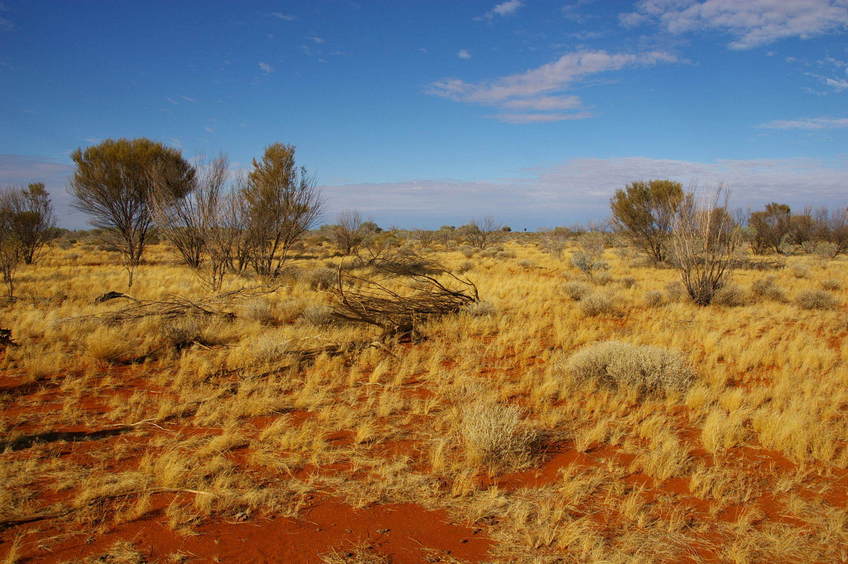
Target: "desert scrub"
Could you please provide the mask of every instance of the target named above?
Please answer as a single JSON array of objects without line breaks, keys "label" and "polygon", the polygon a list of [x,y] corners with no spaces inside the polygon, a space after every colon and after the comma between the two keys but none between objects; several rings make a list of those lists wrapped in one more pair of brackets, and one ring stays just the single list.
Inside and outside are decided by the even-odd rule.
[{"label": "desert scrub", "polygon": [[810,271],[808,266],[801,264],[796,264],[791,267],[791,272],[795,278],[802,279],[808,278],[810,274]]},{"label": "desert scrub", "polygon": [[487,466],[490,470],[507,469],[516,469],[528,466],[532,460],[534,453],[538,451],[541,439],[540,433],[522,421],[520,408],[514,406],[482,401],[477,401],[464,410],[460,430],[468,459],[472,464]]},{"label": "desert scrub", "polygon": [[754,281],[751,286],[751,291],[754,296],[761,299],[767,299],[779,302],[786,302],[785,292],[780,287],[776,285],[776,278],[773,276],[768,276]]},{"label": "desert scrub", "polygon": [[836,279],[829,279],[821,281],[821,286],[824,290],[835,291],[841,290],[842,286],[841,282]]},{"label": "desert scrub", "polygon": [[304,308],[301,317],[302,321],[309,325],[318,326],[323,326],[331,324],[334,320],[333,309],[325,305],[309,305]]},{"label": "desert scrub", "polygon": [[497,310],[491,302],[485,301],[476,301],[478,302],[473,302],[464,308],[464,311],[469,315],[473,317],[486,317],[494,315]]},{"label": "desert scrub", "polygon": [[268,331],[259,334],[255,337],[249,338],[242,342],[238,348],[233,350],[230,359],[230,366],[237,367],[255,365],[267,365],[282,360],[289,348],[289,341],[279,333],[272,331]]},{"label": "desert scrub", "polygon": [[678,282],[671,282],[666,285],[665,288],[668,301],[673,302],[681,301],[686,293],[685,289],[682,283]]},{"label": "desert scrub", "polygon": [[269,299],[265,297],[259,297],[247,301],[241,306],[239,314],[243,318],[258,322],[263,325],[271,325],[276,321],[273,305]]},{"label": "desert scrub", "polygon": [[681,354],[657,347],[645,345],[640,346],[614,341],[606,341],[587,346],[573,354],[564,364],[565,371],[577,382],[596,381],[603,385],[614,387],[625,386],[638,388],[640,392],[647,393],[663,391],[684,391],[690,387],[694,380],[694,374],[688,363]]},{"label": "desert scrub", "polygon": [[664,302],[664,298],[662,292],[654,290],[646,292],[644,299],[645,301],[645,305],[652,308],[661,306]]},{"label": "desert scrub", "polygon": [[812,310],[829,310],[836,309],[839,304],[837,300],[833,295],[826,291],[820,290],[807,290],[799,293],[796,297],[796,304],[803,309]]},{"label": "desert scrub", "polygon": [[714,296],[712,302],[713,304],[731,307],[737,307],[746,305],[746,297],[744,291],[737,285],[728,284],[719,289]]},{"label": "desert scrub", "polygon": [[583,282],[571,281],[563,284],[562,287],[563,292],[572,300],[579,301],[588,295],[592,290],[591,286]]},{"label": "desert scrub", "polygon": [[335,269],[327,267],[319,267],[313,269],[302,271],[299,276],[299,279],[313,290],[325,290],[336,285],[339,272]]},{"label": "desert scrub", "polygon": [[610,295],[598,292],[590,294],[582,299],[579,303],[580,310],[585,315],[591,317],[607,314],[618,314],[614,299]]}]

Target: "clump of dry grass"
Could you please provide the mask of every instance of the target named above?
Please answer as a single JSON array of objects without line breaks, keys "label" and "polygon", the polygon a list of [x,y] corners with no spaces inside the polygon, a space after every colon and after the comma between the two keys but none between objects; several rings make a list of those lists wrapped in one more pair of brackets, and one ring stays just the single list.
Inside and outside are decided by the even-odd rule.
[{"label": "clump of dry grass", "polygon": [[464,311],[469,315],[473,317],[486,317],[495,315],[497,312],[497,308],[490,302],[483,300],[481,301],[472,303],[465,307]]},{"label": "clump of dry grass", "polygon": [[591,317],[614,314],[619,313],[614,299],[610,294],[598,292],[593,292],[582,299],[579,303],[580,310],[585,315]]},{"label": "clump of dry grass", "polygon": [[522,419],[520,409],[515,406],[477,400],[464,410],[461,425],[461,434],[469,461],[476,465],[484,465],[491,469],[514,469],[527,466],[538,449],[541,437],[538,431],[529,427]]},{"label": "clump of dry grass", "polygon": [[572,300],[579,301],[592,292],[591,286],[583,282],[573,281],[563,283],[562,288],[563,292]]},{"label": "clump of dry grass", "polygon": [[664,302],[664,297],[661,291],[651,290],[646,292],[644,297],[645,305],[650,308],[660,307]]},{"label": "clump of dry grass", "polygon": [[842,284],[840,280],[834,279],[828,279],[821,281],[821,286],[824,290],[833,291],[838,291],[842,289]]},{"label": "clump of dry grass", "polygon": [[822,290],[807,290],[799,293],[796,297],[795,301],[797,305],[804,309],[811,310],[829,310],[836,309],[839,305],[838,300],[829,292]]},{"label": "clump of dry grass", "polygon": [[738,307],[746,305],[746,296],[743,290],[738,285],[728,284],[719,289],[714,296],[712,302],[714,304],[730,307]]},{"label": "clump of dry grass", "polygon": [[331,324],[335,319],[332,308],[324,305],[309,305],[311,306],[306,306],[301,314],[301,319],[306,323],[318,327]]},{"label": "clump of dry grass", "polygon": [[594,381],[614,387],[623,386],[635,387],[642,392],[674,391],[684,391],[694,382],[695,376],[690,366],[680,354],[657,347],[635,345],[614,341],[607,341],[593,344],[583,348],[570,357],[565,363],[564,369],[577,381]]},{"label": "clump of dry grass", "polygon": [[776,276],[769,276],[754,281],[751,286],[751,291],[754,296],[758,298],[771,300],[779,302],[786,302],[785,292],[776,284]]}]

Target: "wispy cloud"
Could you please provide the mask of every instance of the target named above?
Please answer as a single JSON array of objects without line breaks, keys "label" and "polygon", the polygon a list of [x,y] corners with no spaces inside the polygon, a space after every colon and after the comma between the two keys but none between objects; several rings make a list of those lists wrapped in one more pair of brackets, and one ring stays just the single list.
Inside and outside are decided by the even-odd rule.
[{"label": "wispy cloud", "polygon": [[[432,83],[427,90],[429,94],[460,102],[484,105],[510,110],[522,109],[531,110],[579,110],[582,104],[578,96],[563,96],[561,93],[590,75],[627,68],[675,62],[677,58],[669,53],[658,51],[631,54],[625,53],[614,54],[603,51],[579,51],[564,55],[553,62],[520,74],[510,75],[489,81],[471,83],[455,78],[448,78]],[[528,117],[529,121],[542,121],[541,117]],[[518,123],[516,116],[511,115],[512,123]],[[558,121],[565,118],[560,117],[548,121]]]},{"label": "wispy cloud", "polygon": [[275,18],[285,21],[294,21],[298,18],[295,16],[287,13],[281,12],[272,12],[270,15]]},{"label": "wispy cloud", "polygon": [[515,124],[542,123],[555,122],[560,121],[585,119],[591,117],[591,113],[587,112],[579,112],[575,113],[503,113],[495,114],[491,116],[498,120],[506,123]]},{"label": "wispy cloud", "polygon": [[838,77],[826,76],[814,73],[805,73],[809,76],[815,78],[824,85],[838,92],[848,89],[848,80]]},{"label": "wispy cloud", "polygon": [[462,49],[457,52],[457,57],[461,59],[467,60],[472,58],[472,56],[469,51],[465,49]]},{"label": "wispy cloud", "polygon": [[848,128],[848,118],[835,118],[819,117],[817,118],[804,118],[792,120],[776,120],[762,124],[758,127],[770,129],[788,129],[815,130],[839,128]]},{"label": "wispy cloud", "polygon": [[700,190],[710,190],[723,183],[731,190],[731,206],[757,208],[770,201],[785,202],[793,206],[844,205],[844,189],[848,163],[808,159],[778,159],[722,160],[704,162],[638,157],[569,159],[555,166],[527,170],[524,177],[470,181],[425,179],[395,182],[322,186],[331,215],[343,209],[358,209],[382,224],[433,226],[467,221],[471,212],[478,215],[492,215],[514,227],[547,225],[552,226],[601,219],[609,215],[609,200],[614,191],[635,180],[658,178],[669,178]]},{"label": "wispy cloud", "polygon": [[736,38],[728,44],[731,49],[748,49],[791,37],[804,39],[828,33],[841,31],[848,23],[848,3],[843,0],[683,0],[640,0],[636,5],[636,11],[620,14],[619,19],[621,24],[627,27],[633,27],[649,22],[656,22],[671,33],[677,34],[708,29],[723,30]]},{"label": "wispy cloud", "polygon": [[191,97],[185,96],[180,96],[180,98],[187,102],[191,103],[195,103],[196,101],[196,99]]},{"label": "wispy cloud", "polygon": [[325,39],[319,36],[311,36],[308,38],[316,44],[321,44],[325,43]]},{"label": "wispy cloud", "polygon": [[511,15],[518,11],[525,3],[521,0],[508,0],[497,4],[490,10],[481,16],[474,18],[476,20],[491,20],[497,17],[501,17]]},{"label": "wispy cloud", "polygon": [[265,62],[260,61],[258,64],[259,69],[263,72],[267,74],[269,74],[273,72],[274,71],[273,66]]}]

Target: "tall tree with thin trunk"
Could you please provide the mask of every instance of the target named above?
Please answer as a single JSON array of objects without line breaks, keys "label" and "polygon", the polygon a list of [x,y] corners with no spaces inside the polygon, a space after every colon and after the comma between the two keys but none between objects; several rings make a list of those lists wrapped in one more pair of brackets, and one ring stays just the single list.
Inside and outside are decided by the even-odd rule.
[{"label": "tall tree with thin trunk", "polygon": [[104,230],[107,244],[122,254],[128,274],[128,286],[132,286],[135,269],[139,265],[153,227],[153,215],[151,211],[151,198],[154,188],[169,198],[177,199],[185,197],[194,186],[195,171],[177,150],[145,138],[109,140],[85,149],[77,149],[71,156],[76,164],[76,170],[71,182],[71,190],[75,200],[74,206],[91,216],[91,224]]},{"label": "tall tree with thin trunk", "polygon": [[276,143],[267,147],[262,158],[253,160],[253,167],[241,192],[245,203],[252,264],[258,274],[273,277],[279,275],[292,245],[316,222],[321,210],[321,201],[314,177],[307,173],[305,168],[295,166],[295,146]]},{"label": "tall tree with thin trunk", "polygon": [[43,183],[33,183],[20,190],[20,196],[15,199],[17,203],[18,233],[22,247],[22,259],[25,264],[33,264],[52,235],[55,228],[55,217],[52,203]]}]

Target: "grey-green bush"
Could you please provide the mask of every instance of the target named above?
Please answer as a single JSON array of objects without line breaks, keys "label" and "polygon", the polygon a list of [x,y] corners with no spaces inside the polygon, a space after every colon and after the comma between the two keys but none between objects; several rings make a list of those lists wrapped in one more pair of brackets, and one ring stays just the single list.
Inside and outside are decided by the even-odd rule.
[{"label": "grey-green bush", "polygon": [[826,291],[820,290],[807,290],[799,293],[796,297],[796,304],[804,309],[811,310],[827,310],[836,309],[839,304],[837,300],[833,295]]},{"label": "grey-green bush", "polygon": [[565,362],[564,369],[577,381],[596,381],[602,385],[614,387],[625,386],[634,387],[643,393],[674,391],[685,391],[694,383],[695,376],[690,366],[681,354],[657,347],[644,345],[640,346],[614,341],[605,341],[586,346],[575,353]]},{"label": "grey-green bush", "polygon": [[579,303],[580,309],[584,315],[591,317],[606,314],[613,314],[618,312],[612,297],[604,293],[596,292],[584,297]]},{"label": "grey-green bush", "polygon": [[751,292],[755,297],[763,299],[769,299],[775,301],[782,302],[786,301],[785,293],[781,288],[776,285],[776,278],[773,276],[769,276],[754,281],[751,286]]},{"label": "grey-green bush", "polygon": [[746,305],[746,297],[744,291],[739,286],[728,284],[718,290],[714,296],[712,302],[714,304],[730,307],[737,307]]},{"label": "grey-green bush", "polygon": [[587,284],[581,282],[571,281],[563,284],[562,287],[564,293],[571,299],[575,301],[580,301],[592,291],[591,287]]}]

